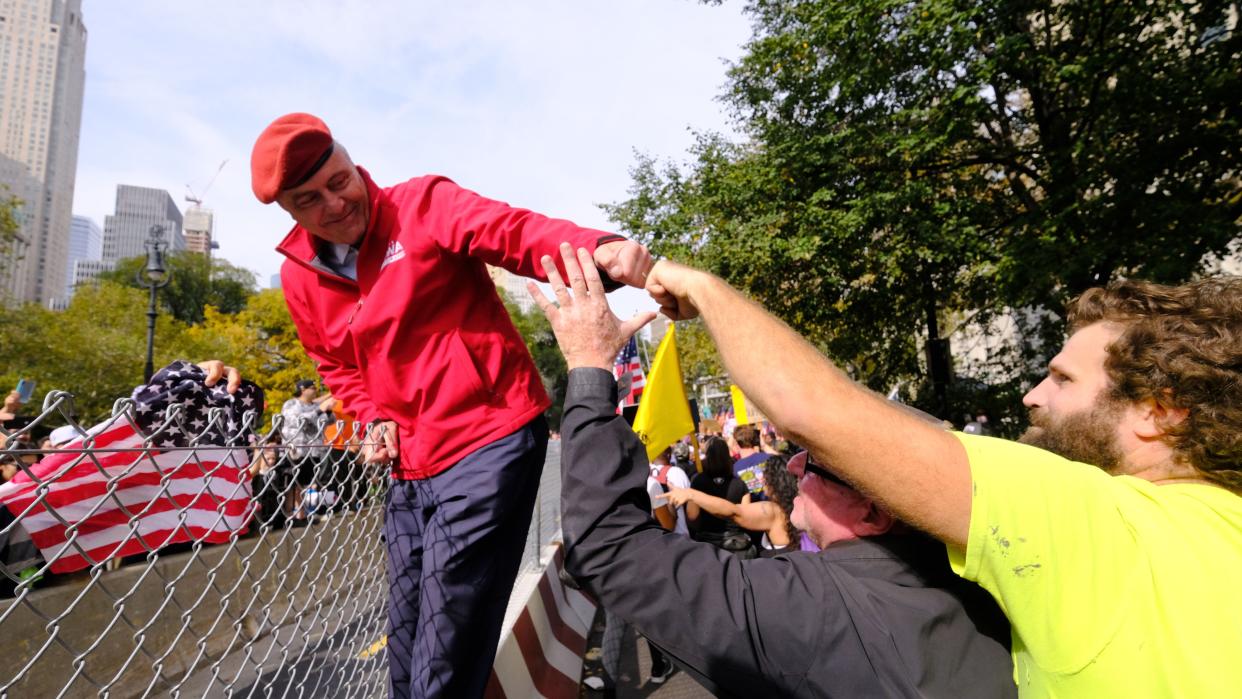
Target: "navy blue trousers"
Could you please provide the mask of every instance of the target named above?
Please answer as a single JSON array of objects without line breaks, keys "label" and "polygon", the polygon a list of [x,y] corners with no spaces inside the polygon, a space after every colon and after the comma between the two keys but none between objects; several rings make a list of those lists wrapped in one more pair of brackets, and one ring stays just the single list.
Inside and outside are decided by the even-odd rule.
[{"label": "navy blue trousers", "polygon": [[494,659],[504,613],[521,560],[546,453],[548,433],[546,420],[540,416],[518,431],[478,449],[447,470],[426,480],[394,480],[387,499],[384,528],[389,561],[389,695],[393,697],[446,697],[467,699],[483,695]]}]

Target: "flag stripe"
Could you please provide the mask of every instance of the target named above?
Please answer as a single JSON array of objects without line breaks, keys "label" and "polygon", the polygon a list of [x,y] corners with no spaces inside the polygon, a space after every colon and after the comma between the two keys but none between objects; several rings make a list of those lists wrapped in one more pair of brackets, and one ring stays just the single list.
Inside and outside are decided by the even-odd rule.
[{"label": "flag stripe", "polygon": [[[165,452],[151,446],[131,420],[113,418],[30,467],[0,487],[0,501],[17,518],[54,573],[71,572],[117,557],[143,553],[178,542],[222,543],[245,532],[255,509],[251,497],[246,450],[209,446]],[[175,426],[160,432],[156,425],[156,439],[167,438],[170,433],[181,433]],[[150,404],[139,404],[138,411],[158,415]],[[200,391],[190,399],[207,399]],[[100,453],[94,449],[118,450]]]}]

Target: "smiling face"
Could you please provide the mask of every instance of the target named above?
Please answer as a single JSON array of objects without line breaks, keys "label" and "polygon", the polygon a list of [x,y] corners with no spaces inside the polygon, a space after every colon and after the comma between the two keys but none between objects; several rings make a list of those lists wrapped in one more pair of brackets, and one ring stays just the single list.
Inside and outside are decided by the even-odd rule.
[{"label": "smiling face", "polygon": [[343,147],[337,144],[327,162],[306,182],[299,186],[281,191],[277,196],[276,202],[292,216],[295,221],[313,235],[327,242],[355,245],[360,241],[368,226],[369,204],[366,183]]}]

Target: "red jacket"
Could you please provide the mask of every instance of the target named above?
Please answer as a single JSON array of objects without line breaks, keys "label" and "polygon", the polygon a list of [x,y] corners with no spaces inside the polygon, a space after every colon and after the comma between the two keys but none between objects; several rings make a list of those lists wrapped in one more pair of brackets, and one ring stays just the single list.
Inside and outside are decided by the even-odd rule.
[{"label": "red jacket", "polygon": [[547,281],[539,260],[543,254],[554,254],[561,240],[593,251],[597,245],[620,237],[486,199],[440,176],[424,176],[381,190],[361,167],[371,203],[369,227],[359,247],[356,282],[337,274],[320,261],[315,237],[296,224],[277,249],[287,257],[281,271],[283,292],[302,342],[334,395],[355,411],[362,422],[389,418],[399,425],[400,459],[393,473],[399,479],[423,479],[442,472],[473,451],[515,431],[545,410],[550,403],[537,370],[496,292],[484,262],[518,274]]}]

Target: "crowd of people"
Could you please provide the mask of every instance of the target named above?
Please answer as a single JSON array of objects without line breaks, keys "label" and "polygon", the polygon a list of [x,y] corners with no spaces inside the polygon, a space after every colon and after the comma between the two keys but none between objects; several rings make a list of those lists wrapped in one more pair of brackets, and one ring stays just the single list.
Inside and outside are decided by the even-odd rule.
[{"label": "crowd of people", "polygon": [[[807,448],[784,464],[798,485],[787,520],[820,550],[751,558],[715,525],[703,542],[675,534],[657,509],[666,503],[739,524],[756,494],[727,471],[729,444],[704,447],[702,487],[655,492],[644,446],[617,412],[612,359],[643,319],[623,323],[610,312],[595,271],[566,245],[561,252],[567,281],[550,268],[555,304],[532,287],[571,367],[562,426],[563,523],[567,571],[615,617],[631,624],[674,663],[721,696],[1227,696],[1242,679],[1229,661],[1241,643],[1242,609],[1230,589],[1242,567],[1242,412],[1241,279],[1216,277],[1175,287],[1128,281],[1089,291],[1069,306],[1070,338],[1049,366],[1049,376],[1024,397],[1033,425],[1019,443],[987,437],[983,420],[963,432],[861,389],[795,333],[714,276],[669,262],[654,265],[646,287],[674,320],[702,316],[731,376],[777,426]],[[781,505],[777,456],[763,460],[764,493]],[[754,517],[752,526],[777,544],[777,519]]]}]

